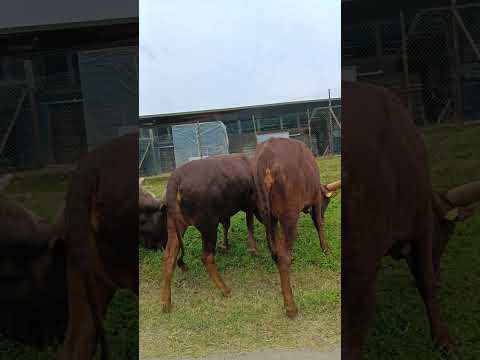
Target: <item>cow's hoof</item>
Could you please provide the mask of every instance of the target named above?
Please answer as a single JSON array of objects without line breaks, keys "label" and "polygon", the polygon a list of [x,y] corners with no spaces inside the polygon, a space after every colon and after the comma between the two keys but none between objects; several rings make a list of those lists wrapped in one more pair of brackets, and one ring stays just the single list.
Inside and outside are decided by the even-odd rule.
[{"label": "cow's hoof", "polygon": [[228,297],[227,298],[231,297],[231,294],[232,292],[230,288],[225,288],[222,292],[224,297]]},{"label": "cow's hoof", "polygon": [[161,305],[161,309],[163,313],[171,313],[173,308],[172,304],[171,303],[163,302]]},{"label": "cow's hoof", "polygon": [[220,252],[225,254],[229,252],[230,249],[224,245],[219,245],[218,248]]},{"label": "cow's hoof", "polygon": [[259,256],[260,255],[257,249],[255,248],[250,248],[247,250],[251,255],[255,256]]},{"label": "cow's hoof", "polygon": [[179,268],[180,268],[182,272],[187,272],[188,270],[188,268],[186,264],[184,264],[180,266],[179,264]]},{"label": "cow's hoof", "polygon": [[291,319],[295,318],[298,314],[298,311],[296,307],[291,307],[293,308],[287,308],[286,311],[286,315]]},{"label": "cow's hoof", "polygon": [[435,344],[438,349],[445,352],[449,353],[451,352],[455,349],[456,345],[456,341],[449,335],[449,332],[446,326],[442,326],[441,330],[438,333],[435,338]]},{"label": "cow's hoof", "polygon": [[181,272],[185,272],[188,271],[188,267],[187,266],[183,261],[179,260],[178,262],[177,260],[177,266],[183,271]]},{"label": "cow's hoof", "polygon": [[327,256],[331,255],[331,251],[330,247],[328,247],[323,250],[323,251],[326,256]]}]

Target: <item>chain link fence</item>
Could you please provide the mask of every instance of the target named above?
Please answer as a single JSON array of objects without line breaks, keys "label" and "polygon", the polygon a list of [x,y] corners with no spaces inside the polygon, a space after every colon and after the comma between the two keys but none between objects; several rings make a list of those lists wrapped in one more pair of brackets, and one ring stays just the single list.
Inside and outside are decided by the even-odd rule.
[{"label": "chain link fence", "polygon": [[105,49],[87,50],[70,49],[51,51],[44,51],[23,55],[0,56],[0,173],[12,172],[43,167],[74,164],[85,152],[103,144],[120,135],[138,129],[138,50],[136,46],[124,46]]},{"label": "chain link fence", "polygon": [[[257,117],[253,115],[233,120],[219,119],[225,126],[228,139],[228,153],[241,153],[252,154],[262,137],[277,136],[285,136],[302,141],[309,147],[316,156],[323,156],[341,153],[341,105],[332,105],[312,108],[302,112],[286,113],[279,116],[269,117]],[[176,124],[156,125],[140,128],[139,149],[139,177],[154,176],[173,171],[178,166],[175,162],[175,147],[172,132],[172,126],[176,126]]]},{"label": "chain link fence", "polygon": [[0,85],[0,104],[2,104],[0,110],[0,117],[2,120],[0,123],[0,169],[7,171],[11,169],[15,166],[17,153],[16,148],[14,126],[17,118],[25,111],[24,109],[25,100],[27,92],[26,87],[20,83],[15,86],[10,86]]},{"label": "chain link fence", "polygon": [[480,54],[479,50],[480,40],[480,2],[471,4],[406,11],[401,11],[396,15],[375,20],[359,22],[353,25],[346,25],[342,32],[342,46],[344,65],[355,68],[355,76],[357,80],[370,82],[390,88],[399,95],[415,116],[418,125],[431,125],[476,120],[480,120]]}]

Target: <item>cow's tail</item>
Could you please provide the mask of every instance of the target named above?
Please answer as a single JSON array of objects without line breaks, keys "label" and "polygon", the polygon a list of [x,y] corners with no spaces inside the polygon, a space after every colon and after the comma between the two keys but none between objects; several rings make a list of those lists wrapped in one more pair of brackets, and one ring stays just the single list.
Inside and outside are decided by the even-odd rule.
[{"label": "cow's tail", "polygon": [[273,232],[274,230],[272,222],[271,199],[271,183],[265,180],[270,178],[273,180],[272,176],[271,171],[267,166],[266,169],[260,169],[260,167],[257,167],[257,173],[255,177],[256,185],[257,190],[261,199],[262,206],[261,206],[260,210],[265,223],[267,239],[267,243],[272,254],[274,249],[275,244],[272,243],[273,239]]},{"label": "cow's tail", "polygon": [[[177,211],[181,213],[181,209],[176,209],[179,205],[177,199],[177,194],[180,193],[180,185],[178,179],[172,177],[168,183],[164,198],[166,199],[167,203],[167,237],[168,235],[168,217],[173,214]],[[177,266],[182,267],[184,266],[183,258],[184,252],[183,242],[176,219],[174,218],[172,219],[177,237],[180,247],[179,254],[180,256],[175,259]]]},{"label": "cow's tail", "polygon": [[[101,360],[108,360],[109,356],[106,338],[102,320],[98,310],[97,302],[93,290],[96,282],[95,275],[95,263],[92,252],[95,248],[96,244],[92,242],[90,235],[94,202],[93,197],[98,188],[98,178],[86,172],[73,177],[71,184],[71,190],[66,205],[70,208],[66,212],[66,239],[65,243],[69,250],[70,260],[79,272],[80,278],[84,281],[87,304],[91,312],[94,327],[96,335],[101,347]],[[88,181],[82,181],[83,178]]]}]

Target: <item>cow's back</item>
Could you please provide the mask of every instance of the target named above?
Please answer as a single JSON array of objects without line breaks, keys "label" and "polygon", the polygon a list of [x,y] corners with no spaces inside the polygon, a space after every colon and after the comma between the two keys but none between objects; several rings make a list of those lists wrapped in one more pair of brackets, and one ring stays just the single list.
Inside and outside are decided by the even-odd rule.
[{"label": "cow's back", "polygon": [[320,188],[320,178],[318,166],[312,153],[305,144],[297,140],[278,138],[273,138],[258,145],[253,162],[254,173],[257,190],[261,192],[268,181],[266,177],[268,172],[271,176],[272,188],[272,193],[277,196],[272,197],[272,207],[273,215],[277,216],[288,206],[289,210],[298,212],[312,205],[316,200],[319,194]]},{"label": "cow's back", "polygon": [[[342,221],[343,229],[344,255],[348,257],[368,254],[375,258],[385,254],[395,241],[410,241],[418,227],[429,222],[425,221],[430,205],[430,183],[425,149],[421,138],[416,129],[412,118],[398,98],[386,89],[360,83],[343,82],[342,87],[342,96],[346,105],[343,113],[342,150],[342,182],[344,186]],[[363,243],[350,243],[350,232],[357,232],[363,229],[373,235],[362,238]],[[372,244],[373,238],[382,243]],[[372,236],[377,233],[383,236]]]},{"label": "cow's back", "polygon": [[252,202],[253,181],[249,159],[243,155],[232,154],[234,155],[218,156],[192,161],[180,167],[173,172],[167,185],[166,199],[169,212],[176,211],[180,203],[182,213],[194,224],[202,221],[201,216],[217,218],[229,217],[241,210],[245,210],[250,207]]}]

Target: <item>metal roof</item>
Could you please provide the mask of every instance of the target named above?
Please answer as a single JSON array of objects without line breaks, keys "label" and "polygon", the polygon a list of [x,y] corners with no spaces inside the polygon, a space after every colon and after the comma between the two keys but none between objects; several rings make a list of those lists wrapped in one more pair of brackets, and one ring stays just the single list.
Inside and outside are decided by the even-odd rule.
[{"label": "metal roof", "polygon": [[[254,105],[239,107],[206,110],[200,111],[185,112],[161,114],[143,115],[140,116],[140,124],[145,125],[163,123],[175,123],[197,121],[205,121],[214,119],[218,120],[220,117],[240,115],[247,113],[252,113],[268,111],[280,111],[280,108],[285,107],[299,107],[299,106],[315,108],[321,105],[325,107],[328,103],[328,99],[316,99],[318,100],[297,101],[266,104]],[[331,100],[333,105],[340,105],[342,99],[338,98],[332,98]]]},{"label": "metal roof", "polygon": [[74,28],[127,22],[138,20],[138,1],[124,0],[88,0],[76,1],[54,0],[30,1],[32,0],[17,0],[9,2],[9,5],[4,7],[0,13],[0,34],[25,32],[52,29]]}]

